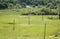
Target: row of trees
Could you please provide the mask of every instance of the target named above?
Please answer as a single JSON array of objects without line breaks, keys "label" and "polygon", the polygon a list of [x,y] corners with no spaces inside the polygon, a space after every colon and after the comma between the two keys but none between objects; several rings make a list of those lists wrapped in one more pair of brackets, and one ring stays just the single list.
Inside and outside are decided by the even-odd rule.
[{"label": "row of trees", "polygon": [[42,9],[35,11],[30,11],[26,13],[22,13],[22,15],[58,15],[59,9],[57,12],[57,9],[52,9],[44,7],[45,8],[41,7]]},{"label": "row of trees", "polygon": [[60,6],[59,3],[60,5],[60,0],[18,0],[19,2],[17,3],[20,3],[22,5],[27,5],[38,6],[40,5],[49,7],[53,9],[56,9],[58,5],[59,6]]},{"label": "row of trees", "polygon": [[[59,17],[60,15],[60,10],[59,12],[60,9],[59,10],[60,6],[60,0],[0,0],[0,9],[6,9],[10,8],[8,9],[16,8],[20,9],[18,8],[26,8],[27,5],[33,7],[37,6],[37,7],[41,8],[39,7],[42,6],[46,7],[44,10],[44,8],[40,10],[42,11],[39,11],[24,13],[28,15],[29,13],[35,15],[41,15],[41,12],[44,16],[44,14],[47,15],[57,15],[59,13]],[[55,9],[55,11],[52,11],[52,9]],[[58,11],[58,12],[57,13],[57,11]]]},{"label": "row of trees", "polygon": [[22,5],[20,6],[25,8],[27,5],[32,6],[40,6],[38,5],[42,6],[40,5],[44,6],[49,7],[52,9],[56,9],[59,5],[60,7],[60,0],[0,0],[0,6],[3,6],[5,3],[9,8],[10,3],[12,7],[12,5],[15,6],[17,4]]}]

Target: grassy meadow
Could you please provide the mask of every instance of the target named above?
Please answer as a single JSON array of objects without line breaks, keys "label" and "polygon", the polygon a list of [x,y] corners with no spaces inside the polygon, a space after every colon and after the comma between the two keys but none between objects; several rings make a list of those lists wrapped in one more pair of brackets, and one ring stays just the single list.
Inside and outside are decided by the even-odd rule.
[{"label": "grassy meadow", "polygon": [[[30,24],[29,24],[29,19],[28,18],[29,18],[29,16],[19,15],[19,13],[21,13],[21,12],[23,13],[23,10],[22,11],[20,10],[19,12],[11,11],[10,10],[0,10],[0,39],[44,39],[44,27],[45,27],[45,23],[46,23],[46,39],[60,39],[60,35],[59,34],[60,34],[60,20],[59,19],[48,19],[48,17],[54,17],[57,18],[58,16],[57,15],[56,16],[55,15],[45,15],[43,16],[43,20],[42,20],[42,16],[41,15],[37,16],[37,15],[30,15]],[[50,36],[53,36],[58,33],[58,37],[50,37]],[[15,30],[13,30],[13,26],[15,26]],[[14,23],[16,24],[14,25]],[[15,19],[15,22],[14,22]],[[34,9],[35,10],[35,9]],[[25,11],[25,10],[24,10]],[[21,11],[21,12],[20,11]],[[26,11],[27,12],[27,11]]]}]

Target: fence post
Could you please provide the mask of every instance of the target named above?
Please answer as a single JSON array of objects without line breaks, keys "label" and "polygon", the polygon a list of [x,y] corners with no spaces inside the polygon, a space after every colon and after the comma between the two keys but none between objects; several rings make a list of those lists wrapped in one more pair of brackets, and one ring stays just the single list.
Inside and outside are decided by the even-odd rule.
[{"label": "fence post", "polygon": [[29,12],[28,17],[28,24],[30,24],[30,13],[31,11],[29,7],[28,10],[28,14]]},{"label": "fence post", "polygon": [[15,29],[15,18],[13,21],[13,32]]},{"label": "fence post", "polygon": [[28,24],[30,24],[30,16],[29,14],[28,20]]},{"label": "fence post", "polygon": [[44,39],[46,39],[46,23],[44,23]]}]

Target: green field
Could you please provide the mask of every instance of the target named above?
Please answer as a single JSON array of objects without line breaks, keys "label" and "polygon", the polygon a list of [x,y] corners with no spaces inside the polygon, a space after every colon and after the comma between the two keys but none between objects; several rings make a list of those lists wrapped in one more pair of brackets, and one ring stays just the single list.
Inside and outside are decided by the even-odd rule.
[{"label": "green field", "polygon": [[60,39],[60,0],[0,0],[0,39]]},{"label": "green field", "polygon": [[[42,21],[42,16],[36,16],[38,15],[34,16],[30,16],[30,24],[28,24],[29,22],[28,16],[16,15],[1,15],[0,18],[0,39],[44,39],[44,30],[45,22],[47,27],[46,28],[46,39],[55,39],[60,39],[60,35],[59,34],[57,38],[56,37],[52,37],[50,38],[50,36],[52,36],[58,33],[60,33],[60,20],[56,19],[48,19],[48,17],[52,17],[50,16],[45,15],[47,16],[43,16],[43,20]],[[14,19],[15,21],[15,30],[13,30],[13,25],[14,27],[13,23],[14,25]],[[58,16],[51,16],[53,17],[57,17]]]}]

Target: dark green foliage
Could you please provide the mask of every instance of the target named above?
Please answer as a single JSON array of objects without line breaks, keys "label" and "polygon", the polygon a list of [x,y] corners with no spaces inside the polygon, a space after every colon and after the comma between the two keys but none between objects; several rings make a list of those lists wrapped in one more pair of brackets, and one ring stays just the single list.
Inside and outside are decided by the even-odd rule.
[{"label": "dark green foliage", "polygon": [[30,12],[28,13],[24,13],[20,15],[38,15],[34,12]]},{"label": "dark green foliage", "polygon": [[19,4],[23,6],[21,7],[26,7],[26,5],[31,5],[36,6],[41,5],[49,7],[52,9],[56,9],[59,4],[60,4],[60,0],[0,0],[1,5],[3,2],[4,2],[8,4],[8,3],[12,3],[14,5]]},{"label": "dark green foliage", "polygon": [[29,13],[23,13],[20,15],[29,15]]},{"label": "dark green foliage", "polygon": [[59,20],[60,18],[60,13],[59,15]]},{"label": "dark green foliage", "polygon": [[6,4],[0,4],[0,9],[4,9],[8,8],[8,5]]},{"label": "dark green foliage", "polygon": [[[58,15],[58,11],[57,13],[56,9],[59,8],[60,6],[60,0],[0,0],[0,9],[5,9],[10,8],[8,9],[16,8],[14,9],[26,8],[26,6],[30,6],[34,8],[37,6],[39,7],[37,8],[41,8],[41,6],[45,7],[47,8],[44,8],[39,11],[32,12],[22,13],[22,15],[29,15],[29,13],[32,15]],[[60,16],[59,14],[59,18],[60,20]],[[52,9],[53,9],[53,10],[52,11]],[[55,12],[54,10],[55,9]],[[59,7],[58,7],[58,6],[59,6]]]}]

